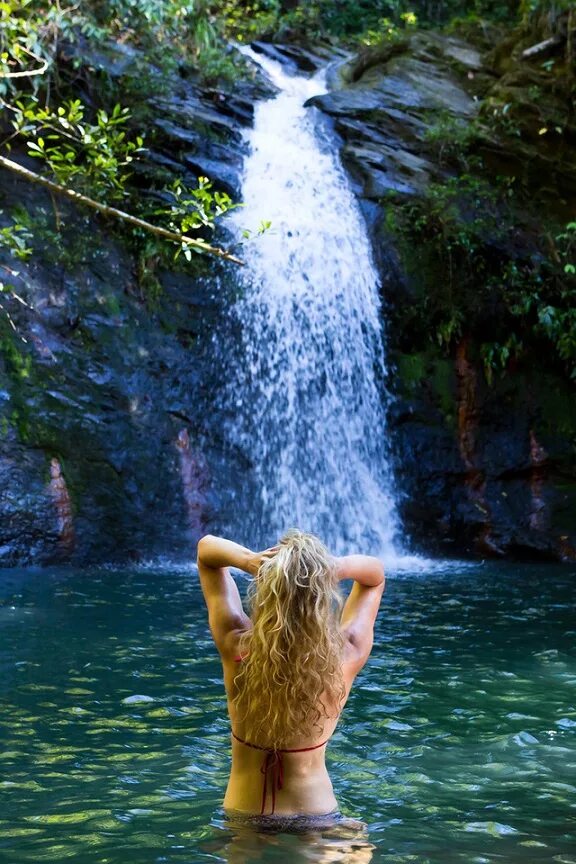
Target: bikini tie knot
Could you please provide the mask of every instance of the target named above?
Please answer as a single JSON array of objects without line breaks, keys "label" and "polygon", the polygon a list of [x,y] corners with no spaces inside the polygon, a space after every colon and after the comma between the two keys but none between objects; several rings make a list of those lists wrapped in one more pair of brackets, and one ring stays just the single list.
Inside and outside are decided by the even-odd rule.
[{"label": "bikini tie knot", "polygon": [[269,772],[272,771],[271,784],[272,807],[270,815],[274,814],[275,810],[276,796],[276,791],[282,790],[284,775],[282,753],[276,750],[267,750],[261,767],[260,771],[263,776],[263,791],[262,798],[261,815],[265,815],[265,811],[268,792],[268,780]]}]

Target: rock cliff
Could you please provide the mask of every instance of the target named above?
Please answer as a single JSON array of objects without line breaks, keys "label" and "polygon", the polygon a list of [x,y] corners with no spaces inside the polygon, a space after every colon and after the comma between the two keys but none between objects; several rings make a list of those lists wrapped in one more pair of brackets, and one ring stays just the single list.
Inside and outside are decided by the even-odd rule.
[{"label": "rock cliff", "polygon": [[[502,70],[487,49],[453,37],[426,32],[353,58],[288,46],[255,46],[309,72],[330,61],[330,92],[312,101],[331,118],[342,142],[342,156],[363,206],[381,275],[391,376],[391,427],[402,513],[413,547],[456,554],[573,558],[576,545],[576,411],[572,383],[546,351],[507,365],[492,378],[481,354],[488,334],[499,330],[501,313],[497,303],[482,302],[470,320],[459,320],[448,334],[430,299],[436,290],[454,290],[448,267],[463,268],[461,250],[442,262],[414,239],[414,215],[430,193],[469,175],[460,158],[481,159],[484,173],[519,177],[541,205],[567,218],[576,188],[576,162],[565,149],[544,151],[521,134],[513,147],[476,121],[498,89],[518,87],[535,102],[537,82],[514,84],[515,69]],[[219,326],[232,289],[225,266],[199,259],[190,267],[173,265],[132,252],[115,226],[67,206],[61,207],[61,232],[52,230],[50,195],[2,175],[2,208],[6,213],[23,202],[36,216],[35,230],[43,249],[31,265],[19,265],[13,284],[32,307],[12,310],[19,338],[4,323],[0,338],[0,565],[151,557],[189,557],[198,534],[225,521],[227,502],[212,499],[210,471],[232,469],[234,458],[220,459],[224,446],[209,410],[212,379],[220,373],[206,364],[205,351]],[[176,77],[158,94],[150,93],[149,159],[141,170],[144,190],[155,172],[189,181],[206,174],[222,189],[237,196],[244,149],[242,130],[251,120],[253,102],[269,92],[260,79],[219,90]],[[499,207],[473,234],[475,259],[518,264],[539,253],[535,239],[541,229],[534,216],[519,218]],[[131,57],[112,53],[89,61],[116,76],[128,75]],[[466,292],[482,296],[488,276],[480,271],[467,274]],[[467,191],[468,220],[473,223],[476,211]],[[436,206],[453,206],[436,191]],[[560,96],[548,111],[562,112]]]}]

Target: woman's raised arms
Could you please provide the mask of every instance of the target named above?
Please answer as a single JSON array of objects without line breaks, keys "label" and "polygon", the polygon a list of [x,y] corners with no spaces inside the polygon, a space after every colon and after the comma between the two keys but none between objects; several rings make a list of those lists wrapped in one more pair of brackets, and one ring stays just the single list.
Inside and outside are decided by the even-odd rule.
[{"label": "woman's raised arms", "polygon": [[[210,628],[219,653],[225,652],[228,635],[247,630],[252,624],[244,610],[237,586],[228,568],[235,567],[255,577],[263,561],[277,554],[278,546],[257,553],[230,540],[206,534],[198,543],[198,566],[200,581],[208,611]],[[334,559],[338,578],[342,580],[351,579],[354,584],[342,611],[341,626],[353,649],[359,669],[370,653],[373,641],[373,629],[385,583],[383,566],[379,558],[363,555],[351,555]]]}]

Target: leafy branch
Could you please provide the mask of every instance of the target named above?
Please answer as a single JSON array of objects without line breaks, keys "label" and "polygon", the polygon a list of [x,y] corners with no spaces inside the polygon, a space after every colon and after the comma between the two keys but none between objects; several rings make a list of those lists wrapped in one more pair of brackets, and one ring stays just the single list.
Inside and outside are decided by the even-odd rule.
[{"label": "leafy branch", "polygon": [[167,229],[103,203],[33,172],[21,165],[0,155],[0,165],[27,180],[40,185],[75,202],[86,206],[103,214],[120,220],[126,223],[178,244],[186,256],[188,250],[194,249],[223,259],[239,265],[244,264],[241,260],[225,250],[211,245],[202,239],[190,237],[183,233]]},{"label": "leafy branch", "polygon": [[[93,115],[78,98],[55,104],[51,99],[52,70],[56,70],[59,41],[77,41],[79,33],[102,37],[124,27],[134,14],[145,32],[161,39],[167,25],[176,28],[197,26],[198,3],[191,0],[150,0],[140,5],[123,0],[110,0],[109,10],[114,12],[113,19],[102,26],[98,25],[98,2],[62,9],[58,4],[47,8],[36,0],[1,0],[0,5],[0,106],[11,115],[12,134],[3,142],[4,150],[9,152],[14,139],[25,143],[29,155],[42,162],[45,172],[33,172],[4,155],[0,155],[0,165],[28,181],[43,185],[53,195],[62,196],[174,243],[189,259],[193,250],[241,264],[236,256],[189,233],[198,229],[213,231],[217,219],[236,206],[226,194],[214,191],[209,180],[200,177],[197,189],[187,189],[179,182],[170,191],[174,199],[169,207],[154,212],[167,220],[167,228],[116,207],[112,203],[130,198],[130,167],[145,151],[143,135],[129,136],[130,110],[117,104],[109,112],[100,107]],[[32,93],[19,93],[15,79],[28,79]],[[53,196],[57,230],[60,226],[60,215]],[[201,0],[203,14],[208,14],[206,4]],[[30,60],[38,65],[30,69]]]},{"label": "leafy branch", "polygon": [[11,108],[14,116],[12,123],[15,133],[26,141],[29,155],[41,160],[52,173],[57,183],[64,185],[73,185],[78,182],[93,194],[101,192],[112,198],[121,198],[126,196],[125,185],[131,174],[125,170],[143,150],[143,138],[139,135],[133,140],[127,139],[125,126],[130,117],[129,109],[116,104],[110,115],[103,109],[97,110],[95,123],[88,122],[85,117],[85,107],[79,99],[69,101],[55,108],[39,106],[37,97],[32,97],[26,101],[18,99]]}]

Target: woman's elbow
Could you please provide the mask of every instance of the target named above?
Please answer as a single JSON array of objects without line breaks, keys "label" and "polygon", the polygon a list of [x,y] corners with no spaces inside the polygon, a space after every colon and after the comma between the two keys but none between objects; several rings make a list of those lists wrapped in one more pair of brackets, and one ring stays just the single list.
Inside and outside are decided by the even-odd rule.
[{"label": "woman's elbow", "polygon": [[385,572],[383,562],[377,558],[373,558],[374,563],[375,585],[385,585]]},{"label": "woman's elbow", "polygon": [[207,534],[202,536],[199,540],[197,544],[197,559],[200,560],[203,553],[210,544],[213,539],[213,535]]}]

